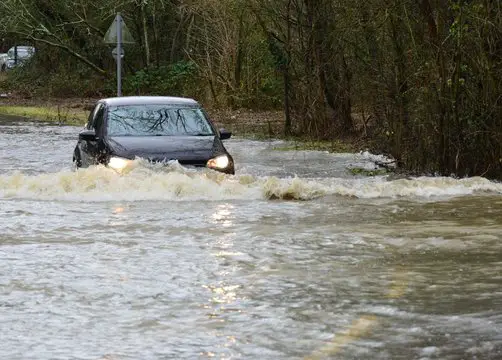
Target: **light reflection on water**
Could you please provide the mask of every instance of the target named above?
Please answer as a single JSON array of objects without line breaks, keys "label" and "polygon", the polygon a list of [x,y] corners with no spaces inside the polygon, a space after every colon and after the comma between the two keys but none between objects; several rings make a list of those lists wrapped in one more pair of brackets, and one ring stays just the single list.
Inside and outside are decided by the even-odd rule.
[{"label": "light reflection on water", "polygon": [[[0,349],[0,358],[13,359],[83,358],[88,359],[186,359],[203,358],[284,359],[329,358],[352,359],[502,359],[502,200],[499,184],[480,179],[461,181],[430,179],[390,182],[383,178],[371,179],[351,178],[345,167],[361,160],[359,155],[270,151],[273,144],[235,139],[227,144],[239,165],[237,178],[144,171],[120,178],[104,169],[93,169],[76,174],[70,170],[71,152],[78,129],[66,127],[44,128],[19,125],[0,128]],[[267,191],[274,194],[299,194],[308,201],[268,200]],[[175,198],[169,194],[171,181],[183,191]],[[297,173],[299,181],[292,183],[284,177]],[[353,196],[375,193],[379,196]]]}]

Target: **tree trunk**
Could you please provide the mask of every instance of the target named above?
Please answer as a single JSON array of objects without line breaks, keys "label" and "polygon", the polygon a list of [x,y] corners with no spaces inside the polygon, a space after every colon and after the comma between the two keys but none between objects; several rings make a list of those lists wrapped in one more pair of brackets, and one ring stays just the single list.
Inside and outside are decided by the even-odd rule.
[{"label": "tree trunk", "polygon": [[148,32],[148,30],[146,8],[147,4],[145,0],[141,2],[141,12],[144,42],[145,57],[146,67],[150,67],[150,50]]},{"label": "tree trunk", "polygon": [[290,106],[290,91],[291,83],[290,79],[291,49],[292,28],[291,21],[291,6],[292,0],[288,0],[287,11],[287,35],[285,48],[286,58],[283,74],[284,82],[284,108],[285,118],[284,133],[287,137],[292,134],[292,126]]}]

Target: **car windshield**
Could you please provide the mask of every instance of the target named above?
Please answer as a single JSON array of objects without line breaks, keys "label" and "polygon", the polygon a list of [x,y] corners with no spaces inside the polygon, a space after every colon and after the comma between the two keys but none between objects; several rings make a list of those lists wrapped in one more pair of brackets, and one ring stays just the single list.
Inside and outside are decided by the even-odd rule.
[{"label": "car windshield", "polygon": [[204,136],[215,135],[203,112],[200,108],[177,107],[172,105],[128,105],[126,106],[114,106],[109,109],[108,116],[108,136],[177,136],[181,135]]},{"label": "car windshield", "polygon": [[[18,48],[17,51],[17,57],[21,59],[29,58],[33,53],[29,50],[25,48]],[[14,59],[15,57],[15,51],[14,49],[10,49],[8,52],[8,54],[9,58]]]}]

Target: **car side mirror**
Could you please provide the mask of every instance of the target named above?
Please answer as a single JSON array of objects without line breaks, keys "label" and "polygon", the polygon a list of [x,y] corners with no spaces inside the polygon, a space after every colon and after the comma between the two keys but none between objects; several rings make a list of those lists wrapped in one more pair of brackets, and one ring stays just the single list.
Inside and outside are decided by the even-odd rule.
[{"label": "car side mirror", "polygon": [[79,135],[79,139],[85,141],[96,141],[97,139],[97,137],[94,130],[84,130],[86,131],[82,131]]},{"label": "car side mirror", "polygon": [[224,129],[220,129],[220,139],[223,140],[230,139],[232,135],[232,133]]}]

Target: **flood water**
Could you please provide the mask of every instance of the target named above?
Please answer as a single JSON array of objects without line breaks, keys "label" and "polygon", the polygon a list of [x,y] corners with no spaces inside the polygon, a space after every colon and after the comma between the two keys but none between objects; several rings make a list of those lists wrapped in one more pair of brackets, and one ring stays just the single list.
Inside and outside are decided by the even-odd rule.
[{"label": "flood water", "polygon": [[459,179],[425,177],[408,179],[354,176],[346,169],[352,166],[371,167],[374,157],[369,154],[332,154],[308,151],[276,151],[281,142],[232,139],[226,143],[237,164],[235,177],[175,166],[160,168],[138,162],[129,173],[121,175],[102,167],[73,171],[71,159],[79,128],[4,121],[0,123],[0,359],[9,359],[381,359],[502,359],[502,184],[481,178]]}]

